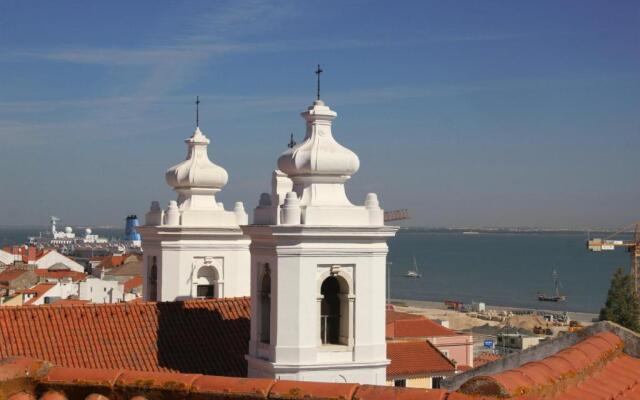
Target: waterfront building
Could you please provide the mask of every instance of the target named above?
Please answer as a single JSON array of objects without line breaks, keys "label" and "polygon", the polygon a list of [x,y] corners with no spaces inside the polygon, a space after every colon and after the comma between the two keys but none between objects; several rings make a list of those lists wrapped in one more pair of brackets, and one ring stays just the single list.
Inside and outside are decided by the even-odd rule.
[{"label": "waterfront building", "polygon": [[456,365],[456,369],[473,367],[473,334],[458,332],[441,325],[423,316],[389,310],[388,309],[386,317],[386,337],[389,342],[420,341],[428,341]]},{"label": "waterfront building", "polygon": [[301,143],[289,147],[278,159],[278,170],[273,172],[272,192],[262,194],[254,215],[254,224],[242,227],[251,240],[251,335],[248,358],[248,376],[306,381],[353,382],[385,385],[387,360],[385,337],[385,271],[387,251],[387,239],[395,235],[397,228],[384,225],[383,214],[375,194],[368,193],[364,205],[353,205],[345,194],[345,183],[359,168],[359,156],[335,141],[332,132],[332,122],[337,114],[318,98],[302,115],[306,123],[306,135]]},{"label": "waterfront building", "polygon": [[154,301],[170,301],[192,298],[216,298],[249,295],[250,270],[249,239],[241,232],[240,225],[247,224],[248,218],[242,202],[236,202],[232,211],[226,210],[223,203],[217,201],[215,196],[227,182],[228,174],[223,168],[210,161],[206,150],[210,142],[197,125],[192,136],[186,140],[188,151],[186,160],[170,168],[165,175],[166,181],[177,193],[177,200],[170,201],[166,209],[162,210],[158,202],[152,202],[150,210],[146,215],[145,225],[138,228],[142,236],[142,245],[144,249],[144,299]]},{"label": "waterfront building", "polygon": [[387,355],[391,362],[387,368],[387,385],[391,386],[430,389],[435,388],[439,388],[441,383],[444,378],[455,375],[456,371],[456,365],[427,340],[414,340],[410,341],[387,342]]}]

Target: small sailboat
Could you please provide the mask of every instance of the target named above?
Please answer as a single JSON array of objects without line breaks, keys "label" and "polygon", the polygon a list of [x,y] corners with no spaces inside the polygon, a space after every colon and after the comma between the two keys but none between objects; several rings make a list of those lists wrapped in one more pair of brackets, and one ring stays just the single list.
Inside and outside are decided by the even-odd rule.
[{"label": "small sailboat", "polygon": [[406,274],[405,273],[405,277],[414,278],[421,278],[422,275],[419,272],[417,262],[414,254],[413,259],[413,269],[408,270]]},{"label": "small sailboat", "polygon": [[553,270],[554,286],[555,290],[554,295],[550,296],[539,292],[538,295],[538,301],[544,301],[561,302],[566,301],[566,295],[561,295],[559,289],[561,285],[558,275],[557,271],[555,269]]}]

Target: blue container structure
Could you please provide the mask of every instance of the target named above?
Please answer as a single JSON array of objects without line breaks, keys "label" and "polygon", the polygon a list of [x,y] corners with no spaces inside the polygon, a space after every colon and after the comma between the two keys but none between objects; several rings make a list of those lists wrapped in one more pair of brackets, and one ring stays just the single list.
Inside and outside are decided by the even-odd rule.
[{"label": "blue container structure", "polygon": [[126,219],[125,236],[125,240],[130,241],[141,241],[141,236],[136,228],[139,226],[138,216],[134,215],[129,215]]}]

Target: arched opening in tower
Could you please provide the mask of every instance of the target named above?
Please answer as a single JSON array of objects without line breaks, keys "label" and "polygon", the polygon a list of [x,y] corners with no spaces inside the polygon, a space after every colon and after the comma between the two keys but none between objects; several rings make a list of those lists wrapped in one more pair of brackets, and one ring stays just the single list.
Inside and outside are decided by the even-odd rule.
[{"label": "arched opening in tower", "polygon": [[342,319],[341,316],[341,287],[339,280],[334,276],[330,276],[322,283],[321,290],[322,299],[321,304],[321,318],[320,322],[321,330],[321,338],[323,344],[340,344],[340,336]]}]

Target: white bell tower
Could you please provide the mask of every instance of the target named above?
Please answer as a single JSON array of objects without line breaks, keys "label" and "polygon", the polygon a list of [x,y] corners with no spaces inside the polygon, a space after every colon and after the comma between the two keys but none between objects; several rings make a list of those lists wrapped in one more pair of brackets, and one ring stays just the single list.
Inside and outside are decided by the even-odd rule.
[{"label": "white bell tower", "polygon": [[189,151],[186,160],[170,168],[165,174],[166,182],[178,193],[177,200],[170,201],[166,209],[162,210],[158,202],[152,202],[150,210],[146,215],[145,225],[140,227],[144,252],[144,299],[151,301],[172,301],[193,298],[212,298],[249,296],[250,265],[249,240],[241,231],[240,226],[248,223],[248,217],[241,202],[236,202],[232,211],[225,210],[223,203],[217,202],[215,196],[227,182],[228,174],[224,169],[209,160],[207,150],[210,140],[200,131],[198,118],[193,136],[185,140]]},{"label": "white bell tower", "polygon": [[255,210],[254,225],[242,226],[244,233],[251,237],[251,335],[248,358],[248,376],[308,381],[349,382],[384,385],[386,380],[385,303],[387,239],[395,235],[397,228],[384,226],[383,213],[375,194],[368,194],[363,206],[353,205],[346,196],[344,184],[359,168],[359,160],[356,154],[336,142],[330,126],[337,115],[318,98],[301,116],[306,120],[306,135],[304,141],[284,152],[278,159],[279,170],[274,171],[272,194],[261,194],[259,206]]}]

